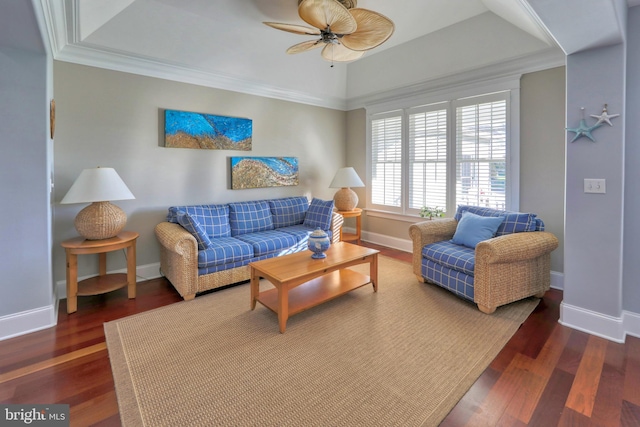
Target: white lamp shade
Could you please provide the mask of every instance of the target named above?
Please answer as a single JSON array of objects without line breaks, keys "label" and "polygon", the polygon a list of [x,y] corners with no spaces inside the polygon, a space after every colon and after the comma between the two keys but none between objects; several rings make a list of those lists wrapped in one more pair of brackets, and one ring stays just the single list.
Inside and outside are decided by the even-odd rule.
[{"label": "white lamp shade", "polygon": [[135,199],[134,196],[114,169],[110,168],[96,167],[98,168],[84,169],[75,181],[60,203],[63,204],[86,203],[106,201]]},{"label": "white lamp shade", "polygon": [[358,175],[353,167],[345,167],[339,169],[336,173],[330,185],[330,188],[362,187],[364,187],[364,184]]}]

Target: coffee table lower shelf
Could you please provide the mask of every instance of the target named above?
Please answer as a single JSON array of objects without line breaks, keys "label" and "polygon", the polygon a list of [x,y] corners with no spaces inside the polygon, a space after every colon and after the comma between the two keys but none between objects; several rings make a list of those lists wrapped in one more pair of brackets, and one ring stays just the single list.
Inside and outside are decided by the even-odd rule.
[{"label": "coffee table lower shelf", "polygon": [[[369,276],[354,271],[349,269],[342,269],[319,277],[293,288],[288,291],[288,316],[293,315],[333,299],[368,284],[372,283]],[[277,314],[278,312],[278,289],[274,288],[259,293],[258,300],[263,305]]]}]

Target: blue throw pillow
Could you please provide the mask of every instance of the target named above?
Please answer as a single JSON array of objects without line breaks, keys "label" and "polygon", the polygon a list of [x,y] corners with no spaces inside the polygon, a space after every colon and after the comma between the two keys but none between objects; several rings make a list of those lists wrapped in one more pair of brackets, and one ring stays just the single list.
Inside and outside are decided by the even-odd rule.
[{"label": "blue throw pillow", "polygon": [[504,220],[504,217],[486,217],[477,215],[470,212],[463,212],[454,235],[451,241],[456,244],[468,247],[473,248],[480,242],[494,237],[497,230]]},{"label": "blue throw pillow", "polygon": [[178,223],[193,235],[198,243],[198,249],[201,250],[207,249],[212,243],[209,237],[204,229],[200,223],[192,216],[188,213],[184,212],[178,212],[177,217]]},{"label": "blue throw pillow", "polygon": [[274,228],[288,227],[294,225],[302,224],[304,220],[306,212],[309,207],[309,200],[304,196],[297,197],[292,197],[268,200],[271,211],[273,224]]},{"label": "blue throw pillow", "polygon": [[235,237],[239,235],[274,229],[270,208],[267,201],[250,201],[248,202],[238,202],[229,204],[229,220],[231,228],[231,235]]},{"label": "blue throw pillow", "polygon": [[334,207],[334,200],[325,201],[315,198],[313,198],[306,213],[303,225],[314,229],[319,228],[325,231],[330,230],[332,216]]}]

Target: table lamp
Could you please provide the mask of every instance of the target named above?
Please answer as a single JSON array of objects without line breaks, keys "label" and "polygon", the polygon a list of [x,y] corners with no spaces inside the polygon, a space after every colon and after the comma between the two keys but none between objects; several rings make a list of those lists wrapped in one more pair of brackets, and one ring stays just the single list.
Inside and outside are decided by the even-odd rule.
[{"label": "table lamp", "polygon": [[358,202],[358,197],[356,193],[348,187],[364,187],[364,184],[357,174],[353,167],[346,167],[338,169],[330,185],[330,188],[341,188],[334,194],[334,204],[338,211],[349,211],[354,210]]},{"label": "table lamp", "polygon": [[98,167],[83,170],[62,200],[60,204],[87,203],[92,203],[80,211],[73,222],[79,234],[89,240],[99,240],[114,237],[123,229],[126,224],[127,217],[124,211],[116,205],[111,204],[109,200],[119,200],[136,199],[117,173],[113,168]]}]

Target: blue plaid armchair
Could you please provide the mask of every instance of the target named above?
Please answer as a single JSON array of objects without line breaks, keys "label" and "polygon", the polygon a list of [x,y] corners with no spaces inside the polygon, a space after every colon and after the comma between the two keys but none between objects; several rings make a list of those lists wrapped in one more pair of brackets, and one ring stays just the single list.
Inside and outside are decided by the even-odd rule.
[{"label": "blue plaid armchair", "polygon": [[550,253],[558,247],[558,239],[551,233],[544,231],[544,223],[536,214],[504,211],[472,206],[459,206],[454,218],[438,219],[413,224],[409,229],[413,244],[413,270],[419,281],[433,283],[449,290],[459,296],[475,303],[482,312],[491,314],[500,306],[531,296],[542,297],[550,286]]}]

